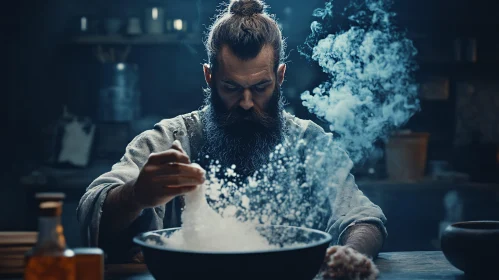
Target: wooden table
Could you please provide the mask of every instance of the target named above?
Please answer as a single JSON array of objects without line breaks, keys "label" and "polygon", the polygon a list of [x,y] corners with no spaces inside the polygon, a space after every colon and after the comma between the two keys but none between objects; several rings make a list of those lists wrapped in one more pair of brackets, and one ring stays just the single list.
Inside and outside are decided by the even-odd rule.
[{"label": "wooden table", "polygon": [[[454,267],[448,262],[440,251],[430,251],[426,252],[417,251],[413,252],[403,252],[381,253],[375,262],[380,270],[380,280],[423,280],[427,279],[456,280],[464,279],[464,273]],[[146,268],[142,265],[107,265],[107,275],[106,279],[111,280],[117,279],[124,280],[153,280],[154,278],[148,273]]]},{"label": "wooden table", "polygon": [[451,279],[455,280],[460,279],[464,279],[464,273],[451,265],[446,259],[441,251],[416,251],[414,252],[405,252],[381,253],[375,262],[380,272],[380,276],[379,279],[394,280],[409,280],[440,279],[444,280]]},{"label": "wooden table", "polygon": [[[445,280],[470,280],[464,277],[464,273],[455,268],[448,262],[440,251],[415,251],[413,252],[403,252],[381,253],[375,262],[380,270],[379,280],[432,280],[436,279]],[[106,265],[106,280],[154,280],[144,264],[118,264],[116,265]],[[10,280],[18,280],[22,278],[6,278]]]}]

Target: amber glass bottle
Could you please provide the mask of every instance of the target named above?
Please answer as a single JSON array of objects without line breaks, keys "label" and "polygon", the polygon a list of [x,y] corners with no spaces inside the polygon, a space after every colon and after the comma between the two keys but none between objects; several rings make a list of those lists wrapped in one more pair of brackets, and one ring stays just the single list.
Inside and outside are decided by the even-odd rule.
[{"label": "amber glass bottle", "polygon": [[56,193],[43,193],[36,196],[39,202],[39,214],[38,237],[37,242],[33,248],[26,254],[26,263],[24,277],[25,280],[37,280],[41,279],[62,280],[76,280],[76,270],[74,252],[66,247],[66,243],[61,223],[62,205],[64,194]]}]

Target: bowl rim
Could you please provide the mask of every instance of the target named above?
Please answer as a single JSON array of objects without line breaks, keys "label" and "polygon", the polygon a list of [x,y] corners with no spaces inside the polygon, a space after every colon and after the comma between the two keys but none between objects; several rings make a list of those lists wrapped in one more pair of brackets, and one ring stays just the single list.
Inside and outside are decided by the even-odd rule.
[{"label": "bowl rim", "polygon": [[[331,234],[324,231],[302,227],[295,226],[273,225],[266,225],[273,227],[279,227],[294,228],[308,231],[317,233],[323,235],[326,237],[318,241],[312,242],[305,245],[295,246],[290,248],[276,249],[257,250],[251,251],[206,251],[186,250],[170,248],[163,246],[158,245],[148,244],[144,241],[141,238],[151,234],[163,231],[173,231],[181,229],[181,227],[169,228],[150,231],[139,234],[133,238],[133,242],[141,246],[164,251],[169,251],[173,252],[195,254],[204,255],[242,255],[240,254],[248,255],[252,254],[273,253],[303,249],[314,247],[327,243],[331,242],[332,238]],[[264,224],[259,226],[265,226]]]},{"label": "bowl rim", "polygon": [[468,231],[479,232],[488,232],[499,233],[499,228],[495,229],[474,228],[470,228],[462,227],[462,225],[479,224],[492,224],[499,225],[499,221],[491,220],[478,220],[476,221],[463,221],[454,223],[450,225],[451,227],[455,229]]}]

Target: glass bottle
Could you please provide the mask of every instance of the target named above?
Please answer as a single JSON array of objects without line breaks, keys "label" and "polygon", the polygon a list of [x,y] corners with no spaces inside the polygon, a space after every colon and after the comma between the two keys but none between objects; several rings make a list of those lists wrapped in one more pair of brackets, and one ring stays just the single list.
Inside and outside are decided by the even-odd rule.
[{"label": "glass bottle", "polygon": [[37,280],[41,279],[62,280],[76,280],[76,269],[74,252],[66,247],[66,243],[61,223],[62,205],[64,194],[60,193],[40,193],[35,196],[39,202],[39,213],[38,236],[37,242],[33,248],[26,254],[25,262],[26,262],[24,277],[25,280]]}]

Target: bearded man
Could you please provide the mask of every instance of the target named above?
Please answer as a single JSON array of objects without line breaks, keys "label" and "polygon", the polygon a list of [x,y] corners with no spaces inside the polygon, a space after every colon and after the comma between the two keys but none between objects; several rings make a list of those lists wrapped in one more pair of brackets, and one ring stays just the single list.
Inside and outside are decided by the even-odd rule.
[{"label": "bearded man", "polygon": [[[236,172],[244,177],[250,175],[268,161],[269,154],[286,137],[286,133],[295,132],[307,138],[319,136],[332,138],[332,134],[326,132],[312,121],[302,120],[284,111],[280,88],[284,80],[286,69],[284,62],[285,48],[281,32],[276,21],[267,14],[261,1],[253,0],[233,1],[217,18],[210,28],[206,43],[208,63],[202,66],[207,85],[205,106],[197,111],[159,122],[154,128],[138,135],[127,147],[123,158],[112,167],[111,171],[100,176],[90,185],[81,200],[77,212],[86,246],[101,246],[112,261],[128,261],[139,252],[132,242],[132,237],[141,232],[180,226],[180,217],[182,206],[182,196],[204,182],[205,170],[192,162],[207,155],[224,166],[236,165]],[[335,205],[325,229],[333,235],[332,247],[327,252],[331,275],[342,275],[341,268],[369,270],[370,259],[377,255],[386,237],[385,218],[380,208],[372,203],[358,189],[348,169]],[[349,266],[341,263],[346,254],[363,256],[358,262]]]}]

